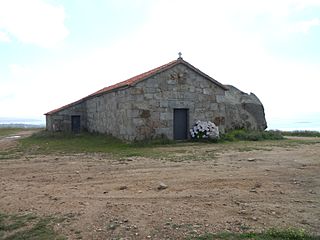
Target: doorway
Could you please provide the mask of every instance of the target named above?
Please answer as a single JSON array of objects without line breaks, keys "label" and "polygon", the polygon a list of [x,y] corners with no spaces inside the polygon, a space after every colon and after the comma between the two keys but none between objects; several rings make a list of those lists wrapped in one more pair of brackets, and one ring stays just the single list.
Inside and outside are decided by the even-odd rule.
[{"label": "doorway", "polygon": [[183,140],[188,139],[188,109],[174,109],[174,119],[173,117],[174,123],[174,127],[173,125],[174,133],[174,140]]},{"label": "doorway", "polygon": [[80,116],[78,115],[74,115],[76,116],[71,116],[71,129],[73,133],[80,133]]}]

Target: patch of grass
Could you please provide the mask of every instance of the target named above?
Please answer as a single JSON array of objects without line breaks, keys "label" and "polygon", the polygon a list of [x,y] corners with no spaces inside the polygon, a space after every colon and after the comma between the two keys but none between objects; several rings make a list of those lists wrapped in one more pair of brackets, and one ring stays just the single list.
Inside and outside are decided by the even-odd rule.
[{"label": "patch of grass", "polygon": [[163,138],[152,139],[154,140],[149,140],[137,141],[132,144],[132,146],[139,147],[148,147],[157,146],[170,145],[177,144],[177,142],[173,140],[171,140],[165,137],[161,137]]},{"label": "patch of grass", "polygon": [[23,150],[28,151],[32,153],[40,153],[63,152],[69,152],[73,153],[80,152],[108,152],[114,149],[118,149],[125,148],[126,144],[119,140],[115,138],[108,136],[96,134],[83,133],[79,134],[55,133],[45,131],[41,131],[27,138],[19,140],[20,146]]},{"label": "patch of grass", "polygon": [[[282,139],[282,135],[277,132],[270,131],[260,132],[256,132],[240,130],[236,130],[224,135],[216,144],[209,141],[199,142],[193,142],[189,141],[179,142],[174,141],[163,138],[153,140],[128,143],[108,135],[84,133],[78,134],[54,133],[46,131],[41,131],[36,133],[29,137],[19,140],[19,145],[14,149],[0,154],[0,159],[7,159],[13,156],[18,156],[24,154],[45,154],[100,153],[109,154],[116,158],[123,159],[125,162],[127,158],[138,157],[144,157],[167,160],[175,162],[179,162],[197,160],[205,161],[215,159],[217,152],[227,150],[233,149],[237,151],[272,150],[272,147],[294,147],[300,144],[311,144],[310,140],[290,140],[272,141],[275,139]],[[255,143],[260,140],[265,140],[258,143]]]},{"label": "patch of grass", "polygon": [[30,137],[19,140],[19,149],[25,153],[34,154],[66,153],[95,153],[93,152],[108,153],[116,156],[123,157],[147,156],[154,157],[166,155],[157,150],[157,147],[164,146],[174,142],[164,139],[158,139],[149,141],[128,143],[108,135],[85,133],[77,134],[55,133],[45,131],[41,131],[32,135]]},{"label": "patch of grass", "polygon": [[319,240],[320,236],[311,235],[304,230],[300,229],[288,228],[290,229],[271,229],[267,231],[260,233],[234,233],[226,232],[214,234],[213,233],[209,233],[199,236],[191,237],[187,239],[200,240],[213,240],[217,239],[222,240],[226,239],[229,240]]},{"label": "patch of grass", "polygon": [[234,130],[227,133],[221,136],[221,140],[219,141],[240,141],[238,140],[247,141],[252,141],[271,140],[279,140],[283,139],[283,135],[278,131],[251,131],[240,129],[238,130]]},{"label": "patch of grass", "polygon": [[38,240],[42,239],[55,240],[62,240],[66,238],[60,236],[54,231],[52,226],[53,222],[53,218],[40,218],[35,216],[31,214],[19,215],[9,215],[0,213],[0,239],[7,240]]},{"label": "patch of grass", "polygon": [[298,130],[294,131],[280,131],[282,135],[286,136],[290,136],[307,137],[320,137],[320,132],[318,131],[311,131],[305,130],[301,131]]},{"label": "patch of grass", "polygon": [[20,131],[21,131],[26,129],[18,128],[0,128],[0,138],[1,136],[5,136],[9,135],[14,134]]},{"label": "patch of grass", "polygon": [[20,228],[25,226],[28,221],[31,221],[35,219],[36,217],[30,214],[24,215],[12,215],[10,216],[2,214],[0,216],[0,231],[12,231]]},{"label": "patch of grass", "polygon": [[[78,134],[56,133],[46,131],[42,131],[34,134],[30,137],[20,140],[20,148],[31,153],[37,153],[66,152],[70,153],[83,152],[95,152],[110,153],[124,156],[127,157],[140,156],[144,155],[148,152],[151,153],[150,149],[155,149],[158,147],[167,147],[188,145],[190,142],[178,142],[164,138],[128,143],[108,135],[84,133]],[[256,131],[235,130],[221,137],[221,142],[228,141],[242,140],[251,141],[277,139],[282,139],[282,135],[277,132],[267,131],[262,132]]]}]

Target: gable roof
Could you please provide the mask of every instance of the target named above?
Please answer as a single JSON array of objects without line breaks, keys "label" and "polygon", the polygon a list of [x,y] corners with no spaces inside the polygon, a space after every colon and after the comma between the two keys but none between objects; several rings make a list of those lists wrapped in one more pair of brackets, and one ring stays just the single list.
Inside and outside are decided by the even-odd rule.
[{"label": "gable roof", "polygon": [[170,62],[166,64],[146,72],[138,75],[126,80],[107,87],[101,89],[79,100],[53,110],[49,112],[45,113],[45,115],[50,115],[56,113],[74,105],[78,104],[90,98],[98,96],[121,88],[133,86],[139,82],[151,77],[155,75],[171,68],[179,64],[183,64],[190,68],[199,74],[224,90],[228,90],[228,88],[214,79],[209,76],[193,66],[189,63],[179,57],[178,59]]}]

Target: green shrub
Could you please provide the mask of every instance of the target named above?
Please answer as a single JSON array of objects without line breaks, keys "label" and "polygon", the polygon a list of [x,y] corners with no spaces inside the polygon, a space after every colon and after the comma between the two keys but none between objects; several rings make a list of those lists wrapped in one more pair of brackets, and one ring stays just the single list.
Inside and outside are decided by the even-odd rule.
[{"label": "green shrub", "polygon": [[279,140],[283,139],[283,134],[279,131],[270,130],[268,131],[263,131],[262,133],[264,141],[265,140]]}]

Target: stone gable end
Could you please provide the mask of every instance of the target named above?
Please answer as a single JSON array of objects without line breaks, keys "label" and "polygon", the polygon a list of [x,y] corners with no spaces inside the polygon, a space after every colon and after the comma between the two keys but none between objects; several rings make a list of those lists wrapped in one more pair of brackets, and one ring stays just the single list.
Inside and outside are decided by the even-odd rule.
[{"label": "stone gable end", "polygon": [[[150,139],[164,136],[173,140],[173,125],[174,109],[187,109],[189,113],[188,128],[197,120],[215,121],[216,118],[223,119],[225,116],[224,108],[222,102],[225,94],[222,88],[193,70],[183,64],[179,64],[170,69],[143,80],[131,87],[104,94],[86,101],[87,117],[87,129],[91,132],[107,133],[119,138],[129,140],[137,140]],[[221,130],[225,126],[220,123]]]},{"label": "stone gable end", "polygon": [[[182,64],[180,64],[168,70],[155,75],[150,78],[140,82],[128,90],[136,97],[131,103],[133,113],[131,116],[136,137],[137,135],[142,139],[163,136],[173,139],[173,125],[174,109],[187,109],[189,115],[188,124],[190,129],[196,120],[215,121],[216,118],[223,119],[225,116],[224,108],[222,103],[225,93],[224,89],[199,74],[195,71]],[[221,124],[219,128],[223,129],[225,125]]]}]

